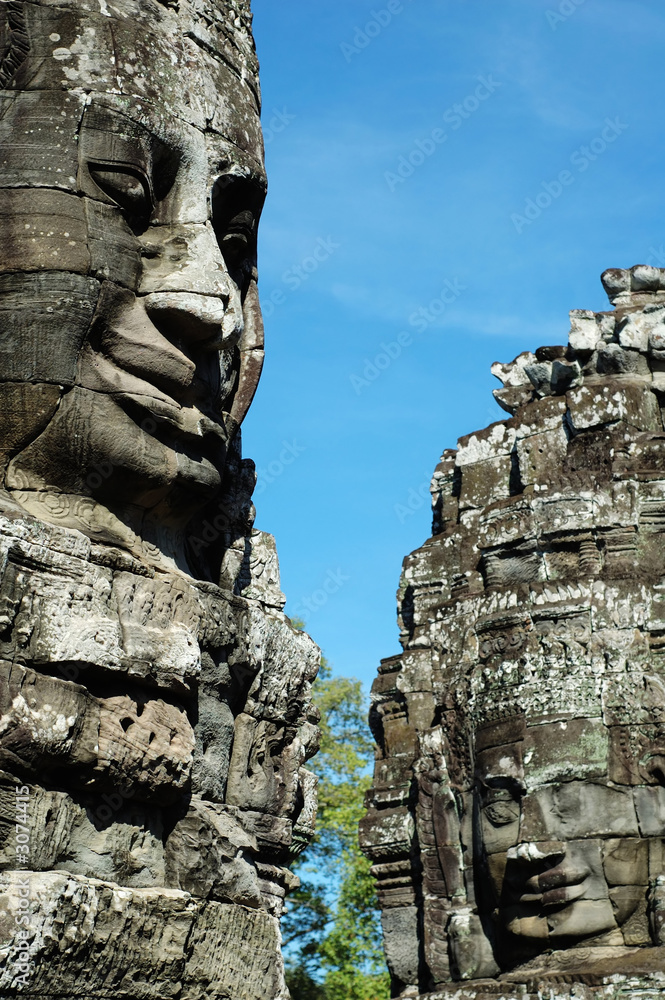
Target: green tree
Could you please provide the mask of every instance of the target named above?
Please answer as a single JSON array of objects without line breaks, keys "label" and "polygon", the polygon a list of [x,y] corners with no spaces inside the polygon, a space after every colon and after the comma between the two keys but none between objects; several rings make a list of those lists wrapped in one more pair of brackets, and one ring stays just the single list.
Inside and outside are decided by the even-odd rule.
[{"label": "green tree", "polygon": [[314,689],[315,701],[321,712],[321,751],[308,765],[319,776],[319,806],[317,836],[295,869],[301,880],[301,888],[290,897],[284,924],[284,941],[287,954],[287,981],[294,1000],[389,1000],[390,978],[386,970],[381,943],[379,915],[369,864],[358,848],[358,823],[364,813],[364,795],[371,782],[370,768],[373,757],[373,745],[366,722],[366,706],[360,682],[352,678],[334,677],[324,658]]}]

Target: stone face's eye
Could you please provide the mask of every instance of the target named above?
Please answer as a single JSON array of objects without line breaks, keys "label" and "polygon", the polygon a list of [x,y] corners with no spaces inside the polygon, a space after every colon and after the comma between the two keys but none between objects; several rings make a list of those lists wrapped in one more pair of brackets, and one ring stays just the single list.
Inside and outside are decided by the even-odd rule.
[{"label": "stone face's eye", "polygon": [[503,826],[518,821],[520,817],[520,803],[507,788],[487,788],[485,792],[482,807],[484,815],[493,826]]},{"label": "stone face's eye", "polygon": [[218,239],[220,247],[229,271],[234,271],[240,268],[244,260],[253,253],[256,236],[256,222],[250,209],[241,212],[228,222],[224,232],[219,232]]},{"label": "stone face's eye", "polygon": [[256,237],[259,218],[265,192],[256,182],[248,178],[231,175],[226,175],[217,179],[211,195],[212,223],[218,243],[228,270],[235,281],[242,287],[246,284],[256,257]]},{"label": "stone face's eye", "polygon": [[490,804],[485,807],[485,815],[494,826],[506,825],[516,821],[519,817],[519,805],[513,801],[511,802],[503,802],[499,801]]},{"label": "stone face's eye", "polygon": [[135,218],[145,219],[150,216],[153,206],[153,201],[148,181],[139,170],[126,166],[104,165],[90,165],[89,169],[91,177],[100,189],[122,209]]}]

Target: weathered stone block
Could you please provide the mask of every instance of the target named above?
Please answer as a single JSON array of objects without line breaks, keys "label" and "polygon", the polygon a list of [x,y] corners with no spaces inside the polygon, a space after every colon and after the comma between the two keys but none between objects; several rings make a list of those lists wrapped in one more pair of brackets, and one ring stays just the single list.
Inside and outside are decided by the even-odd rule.
[{"label": "weathered stone block", "polygon": [[186,816],[177,822],[166,843],[165,862],[169,884],[203,898],[236,903],[252,907],[261,907],[261,895],[256,867],[247,853],[258,854],[257,839],[245,830],[234,811],[193,798]]},{"label": "weathered stone block", "polygon": [[569,347],[575,351],[593,351],[602,337],[599,321],[599,315],[589,310],[573,310],[569,313],[571,326],[568,339]]},{"label": "weathered stone block", "polygon": [[600,719],[572,719],[527,727],[524,743],[524,755],[529,757],[530,780],[534,786],[551,782],[585,778],[591,779],[602,777],[608,772],[609,731]]},{"label": "weathered stone block", "polygon": [[98,700],[92,698],[84,687],[56,678],[49,677],[17,665],[4,662],[0,664],[0,760],[5,759],[5,765],[18,764],[26,774],[41,775],[53,768],[68,766],[78,773],[79,782],[86,777],[90,780],[92,770],[97,764],[99,752],[100,708]]},{"label": "weathered stone block", "polygon": [[0,966],[0,988],[10,997],[14,991],[12,963],[6,961],[17,928],[13,919],[19,912],[19,882],[27,880],[35,908],[27,941],[33,971],[20,995],[37,998],[54,992],[73,997],[89,997],[91,993],[103,1000],[116,996],[136,996],[144,1000],[160,1000],[185,994],[196,1000],[224,1000],[240,994],[250,1000],[283,995],[282,970],[273,960],[278,946],[278,923],[264,912],[221,903],[197,901],[187,893],[165,889],[127,889],[95,879],[85,879],[55,872],[39,874],[15,872],[0,874],[0,891],[5,915],[0,931],[0,954],[6,958]]},{"label": "weathered stone block", "polygon": [[591,388],[586,386],[573,390],[566,396],[572,425],[575,431],[579,431],[623,420],[640,431],[656,431],[661,429],[660,413],[655,396],[639,383],[633,384],[613,382],[608,385]]},{"label": "weathered stone block", "polygon": [[388,857],[392,855],[408,855],[414,834],[415,826],[414,820],[406,807],[396,809],[387,809],[379,811],[373,816],[365,818],[360,825],[360,843],[364,851],[372,858]]},{"label": "weathered stone block", "polygon": [[515,430],[506,422],[496,422],[483,431],[460,438],[458,442],[456,463],[459,468],[480,462],[504,456],[509,456],[512,451],[515,440]]},{"label": "weathered stone block", "polygon": [[418,912],[415,906],[389,908],[383,911],[381,919],[382,923],[386,958],[392,976],[399,982],[405,985],[417,981],[419,961]]},{"label": "weathered stone block", "polygon": [[517,441],[517,451],[520,479],[523,486],[535,484],[547,484],[558,478],[561,474],[561,468],[565,459],[568,441],[562,425],[555,430],[538,433]]},{"label": "weathered stone block", "polygon": [[462,466],[461,487],[459,502],[460,511],[469,508],[479,508],[495,501],[507,498],[510,494],[510,480],[512,468],[512,461],[510,455],[505,455],[468,465]]}]

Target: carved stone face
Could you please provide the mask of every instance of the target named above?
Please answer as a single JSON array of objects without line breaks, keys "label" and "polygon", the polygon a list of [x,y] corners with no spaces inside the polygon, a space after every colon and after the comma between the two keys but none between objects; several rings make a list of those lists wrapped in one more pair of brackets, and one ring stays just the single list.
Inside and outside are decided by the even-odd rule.
[{"label": "carved stone face", "polygon": [[[104,79],[105,19],[78,12],[77,21],[53,8],[38,25],[26,25],[33,46],[20,72],[35,88],[3,97],[2,129],[15,141],[4,145],[0,170],[0,209],[7,236],[0,254],[0,309],[2,321],[0,409],[21,418],[5,421],[0,441],[4,486],[33,514],[116,542],[144,541],[182,564],[182,528],[220,488],[228,448],[249,403],[260,369],[261,326],[256,291],[256,229],[265,191],[257,100],[249,87],[235,86],[225,121],[211,126],[192,104],[187,60],[175,67],[154,56],[160,42],[159,21],[153,10],[145,42],[151,61],[127,46],[121,94],[115,76]],[[197,94],[219,90],[214,64],[196,63]],[[88,74],[91,94],[61,91],[63,72],[69,88]],[[149,75],[166,78],[153,105]],[[42,40],[48,49],[46,61],[29,65]],[[96,44],[80,55],[87,31]]]},{"label": "carved stone face", "polygon": [[611,944],[649,944],[646,910],[650,850],[660,849],[661,841],[650,841],[649,833],[657,834],[659,802],[665,801],[656,777],[642,786],[623,785],[611,780],[613,727],[606,727],[601,720],[567,719],[527,727],[523,715],[487,726],[477,733],[476,772],[476,835],[500,930],[509,934],[519,950],[519,943],[563,948],[596,938]]}]

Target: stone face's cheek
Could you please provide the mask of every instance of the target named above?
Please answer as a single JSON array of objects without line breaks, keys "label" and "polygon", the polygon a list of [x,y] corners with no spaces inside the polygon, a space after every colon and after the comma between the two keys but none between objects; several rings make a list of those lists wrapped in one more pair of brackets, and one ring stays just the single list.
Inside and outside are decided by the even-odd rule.
[{"label": "stone face's cheek", "polygon": [[61,386],[26,383],[6,382],[0,384],[0,425],[2,429],[0,436],[0,467],[4,481],[4,476],[10,457],[23,449],[44,430],[54,415],[60,402],[62,391]]},{"label": "stone face's cheek", "polygon": [[[128,295],[123,308],[118,309],[116,315],[109,315],[99,329],[99,351],[115,365],[137,378],[147,381],[147,390],[157,397],[156,389],[168,396],[180,396],[190,388],[195,377],[196,367],[193,361],[164,337],[150,320],[142,303],[133,296]],[[81,384],[94,379],[96,357],[91,350],[87,360],[86,370],[81,372]],[[92,388],[96,387],[91,384],[85,387]],[[93,330],[93,337],[97,331]]]},{"label": "stone face's cheek", "polygon": [[141,270],[141,255],[139,241],[127,222],[115,207],[96,201],[91,198],[85,198],[83,202],[85,209],[86,237],[90,260],[90,273],[96,276],[100,281],[108,279],[135,291],[138,286]]},{"label": "stone face's cheek", "polygon": [[648,883],[649,861],[649,844],[647,840],[622,838],[620,839],[610,839],[603,841],[603,865],[606,880],[610,886],[626,886],[638,885],[646,887]]},{"label": "stone face's cheek", "polygon": [[74,383],[79,354],[90,325],[100,294],[100,283],[93,279],[58,271],[37,274],[16,273],[0,275],[0,377],[3,382],[32,382],[51,383],[67,387]]}]

